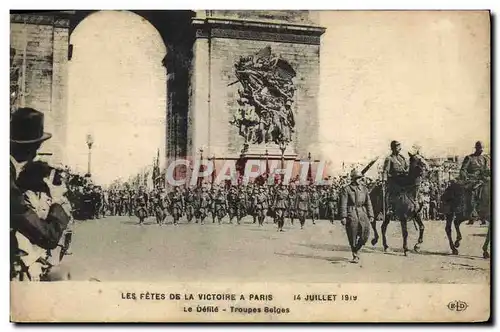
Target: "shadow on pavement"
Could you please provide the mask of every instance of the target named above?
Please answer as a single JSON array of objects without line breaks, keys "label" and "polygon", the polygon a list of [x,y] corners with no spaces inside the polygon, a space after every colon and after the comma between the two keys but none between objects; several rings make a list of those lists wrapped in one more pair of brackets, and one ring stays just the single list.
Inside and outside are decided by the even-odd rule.
[{"label": "shadow on pavement", "polygon": [[461,258],[471,260],[484,260],[483,258],[478,256],[462,255],[452,255],[451,253],[445,252],[435,252],[423,250],[420,250],[419,254],[423,255],[424,256],[437,256],[448,257]]},{"label": "shadow on pavement", "polygon": [[337,256],[329,257],[319,256],[306,254],[292,253],[279,253],[275,252],[276,255],[289,257],[296,258],[302,258],[313,259],[324,260],[329,262],[333,264],[336,264],[345,262],[349,262],[349,259],[348,259],[344,257],[335,257]]}]

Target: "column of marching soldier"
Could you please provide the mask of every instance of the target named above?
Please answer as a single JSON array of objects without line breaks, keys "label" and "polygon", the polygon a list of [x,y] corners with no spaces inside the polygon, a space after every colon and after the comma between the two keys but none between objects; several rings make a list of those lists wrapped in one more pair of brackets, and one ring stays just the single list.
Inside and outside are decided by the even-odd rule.
[{"label": "column of marching soldier", "polygon": [[[339,193],[343,187],[349,183],[347,176],[336,177],[327,185],[302,185],[295,183],[287,185],[261,185],[254,183],[243,185],[214,185],[206,183],[196,187],[172,187],[170,191],[160,187],[147,192],[143,187],[136,189],[120,189],[104,190],[99,186],[90,183],[74,186],[69,185],[70,199],[76,219],[97,219],[107,216],[124,216],[135,217],[138,207],[143,205],[146,216],[155,217],[158,224],[165,224],[168,214],[173,218],[173,224],[177,225],[181,220],[204,224],[207,220],[220,225],[227,216],[227,222],[239,224],[244,217],[251,216],[254,222],[260,226],[271,219],[278,224],[278,230],[282,231],[284,219],[288,218],[292,225],[297,219],[303,229],[306,219],[311,219],[313,224],[319,219],[327,219],[332,222],[338,218],[338,205]],[[424,205],[422,212],[424,220],[439,218],[438,208],[438,189],[436,184],[428,182],[423,185],[422,193]],[[379,181],[366,177],[362,179],[370,190]]]}]

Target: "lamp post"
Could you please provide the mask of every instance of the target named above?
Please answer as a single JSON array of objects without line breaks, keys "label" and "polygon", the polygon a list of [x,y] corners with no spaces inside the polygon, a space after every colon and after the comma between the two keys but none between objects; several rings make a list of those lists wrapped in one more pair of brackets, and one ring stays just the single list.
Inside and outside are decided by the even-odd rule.
[{"label": "lamp post", "polygon": [[91,134],[87,134],[86,140],[86,144],[87,144],[89,150],[88,151],[88,168],[87,172],[89,175],[90,177],[91,173],[91,149],[94,142],[93,137]]},{"label": "lamp post", "polygon": [[[283,140],[279,142],[279,147],[281,151],[281,167],[282,171],[285,167],[284,164],[284,156],[287,145],[287,142],[284,140]],[[281,180],[283,183],[284,179],[284,173],[282,173]]]}]

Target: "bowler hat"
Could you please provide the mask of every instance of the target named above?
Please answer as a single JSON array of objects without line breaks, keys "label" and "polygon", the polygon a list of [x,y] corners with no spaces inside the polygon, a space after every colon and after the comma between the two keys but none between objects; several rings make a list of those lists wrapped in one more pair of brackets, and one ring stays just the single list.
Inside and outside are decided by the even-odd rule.
[{"label": "bowler hat", "polygon": [[32,108],[20,108],[11,115],[10,126],[10,141],[15,143],[26,144],[42,142],[52,137],[52,134],[44,132],[44,114]]}]

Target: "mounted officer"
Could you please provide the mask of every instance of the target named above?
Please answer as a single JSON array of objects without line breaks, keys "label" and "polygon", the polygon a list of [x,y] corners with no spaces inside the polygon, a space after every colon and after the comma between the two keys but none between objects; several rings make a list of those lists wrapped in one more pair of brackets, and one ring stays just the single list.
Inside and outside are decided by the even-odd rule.
[{"label": "mounted officer", "polygon": [[483,154],[484,146],[480,140],[475,143],[475,152],[465,157],[460,170],[459,180],[464,186],[466,193],[467,214],[470,219],[469,224],[472,224],[474,220],[478,218],[477,209],[477,205],[479,201],[482,182],[490,178],[490,157]]},{"label": "mounted officer", "polygon": [[385,185],[387,190],[385,199],[387,210],[387,215],[391,215],[393,211],[393,207],[392,205],[393,199],[399,195],[403,189],[404,184],[404,180],[408,172],[408,163],[404,156],[401,155],[401,144],[397,141],[392,141],[390,145],[392,152],[386,159],[385,158],[382,176],[382,180]]}]

